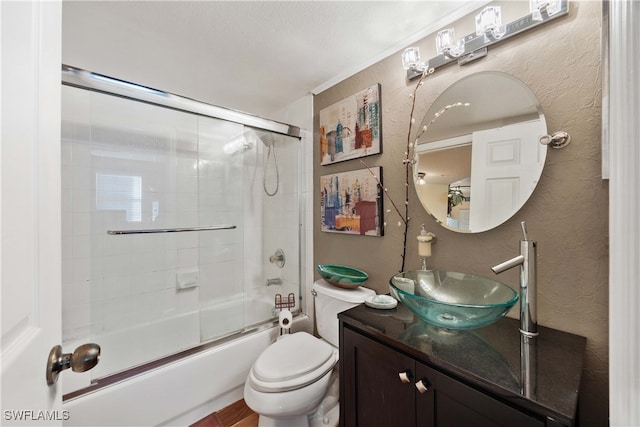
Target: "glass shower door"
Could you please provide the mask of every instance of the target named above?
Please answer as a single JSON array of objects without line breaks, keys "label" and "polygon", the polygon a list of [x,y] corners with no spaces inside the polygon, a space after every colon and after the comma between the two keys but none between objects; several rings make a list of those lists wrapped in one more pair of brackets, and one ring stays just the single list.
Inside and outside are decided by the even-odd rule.
[{"label": "glass shower door", "polygon": [[[243,193],[242,159],[221,158],[222,142],[242,135],[244,126],[112,96],[63,86],[63,340],[71,343],[89,339],[102,347],[101,363],[91,372],[92,378],[99,378],[197,346],[203,341],[201,310],[210,297],[225,298],[237,294],[243,267],[243,204],[233,196]],[[220,225],[236,227],[217,231],[161,232],[154,231],[209,227]],[[239,319],[221,329],[241,329],[244,322],[241,309]]]},{"label": "glass shower door", "polygon": [[274,296],[295,294],[295,309],[300,308],[301,155],[299,139],[219,119],[65,85],[62,90],[63,341],[66,349],[91,340],[102,347],[100,363],[88,373],[70,377],[63,384],[65,394],[88,386],[120,372],[139,372],[179,356],[179,353],[277,319]]}]

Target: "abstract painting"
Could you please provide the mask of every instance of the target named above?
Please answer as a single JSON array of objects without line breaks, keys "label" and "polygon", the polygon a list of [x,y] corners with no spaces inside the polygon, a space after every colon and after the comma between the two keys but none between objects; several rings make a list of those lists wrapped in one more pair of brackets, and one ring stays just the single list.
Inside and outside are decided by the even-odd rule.
[{"label": "abstract painting", "polygon": [[382,183],[382,167],[373,167],[371,168],[320,176],[321,218],[321,230],[327,232],[362,235],[383,236],[383,203],[382,190],[378,182]]},{"label": "abstract painting", "polygon": [[381,119],[380,96],[380,85],[376,84],[347,98],[343,99],[332,105],[320,111],[320,126],[319,130],[320,141],[321,165],[325,165],[371,155],[381,153]]}]

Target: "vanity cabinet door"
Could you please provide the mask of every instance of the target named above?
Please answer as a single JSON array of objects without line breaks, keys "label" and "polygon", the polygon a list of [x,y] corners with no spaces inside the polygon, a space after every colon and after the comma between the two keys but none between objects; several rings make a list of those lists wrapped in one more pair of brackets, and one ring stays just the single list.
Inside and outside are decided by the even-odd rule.
[{"label": "vanity cabinet door", "polygon": [[534,417],[419,362],[389,347],[344,327],[341,330],[343,335],[340,350],[340,418],[342,427],[459,427],[463,426],[484,427],[545,427],[544,419]]},{"label": "vanity cabinet door", "polygon": [[[415,360],[346,328],[342,328],[343,337],[340,360],[341,406],[341,426],[346,427],[408,427],[416,425],[415,378]],[[406,374],[406,379],[402,380],[400,374]]]},{"label": "vanity cabinet door", "polygon": [[417,402],[417,426],[457,427],[462,426],[487,427],[510,427],[514,426],[523,427],[545,427],[544,421],[526,414],[479,391],[447,376],[421,363],[416,363],[416,381],[423,381],[427,389],[423,394],[418,393]]}]

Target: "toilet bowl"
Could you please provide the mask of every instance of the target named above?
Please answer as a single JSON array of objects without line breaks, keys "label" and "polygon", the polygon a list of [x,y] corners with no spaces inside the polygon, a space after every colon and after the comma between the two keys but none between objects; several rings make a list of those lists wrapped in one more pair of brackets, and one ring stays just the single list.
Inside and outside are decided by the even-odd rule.
[{"label": "toilet bowl", "polygon": [[307,415],[319,406],[327,390],[333,369],[337,361],[337,350],[327,343],[305,332],[298,332],[277,341],[266,349],[254,364],[245,383],[244,396],[246,404],[262,417],[289,419],[299,419],[297,426],[303,426]]},{"label": "toilet bowl", "polygon": [[253,365],[245,382],[244,397],[246,404],[259,415],[259,427],[308,427],[310,418],[327,426],[338,426],[338,406],[337,366],[338,358],[338,313],[361,303],[370,295],[375,295],[375,291],[361,287],[354,289],[340,289],[319,279],[313,286],[315,299],[317,328],[322,338],[318,338],[306,332],[300,332],[282,336],[262,353]]}]

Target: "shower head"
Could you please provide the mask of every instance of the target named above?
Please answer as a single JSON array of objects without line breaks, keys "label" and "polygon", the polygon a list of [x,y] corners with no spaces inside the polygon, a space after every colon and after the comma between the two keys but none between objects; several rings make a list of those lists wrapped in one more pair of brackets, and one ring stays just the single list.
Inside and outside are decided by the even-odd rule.
[{"label": "shower head", "polygon": [[253,147],[254,143],[249,141],[244,135],[233,139],[224,144],[222,148],[223,152],[228,155],[234,155],[241,154],[249,150]]},{"label": "shower head", "polygon": [[253,148],[258,141],[262,142],[267,147],[271,147],[275,142],[274,133],[269,131],[257,129],[249,129],[241,135],[225,143],[222,148],[223,152],[228,155],[234,155],[241,154]]},{"label": "shower head", "polygon": [[274,144],[275,140],[274,133],[269,131],[257,129],[251,129],[245,133],[245,137],[250,133],[254,140],[260,140],[264,145],[268,147]]}]

